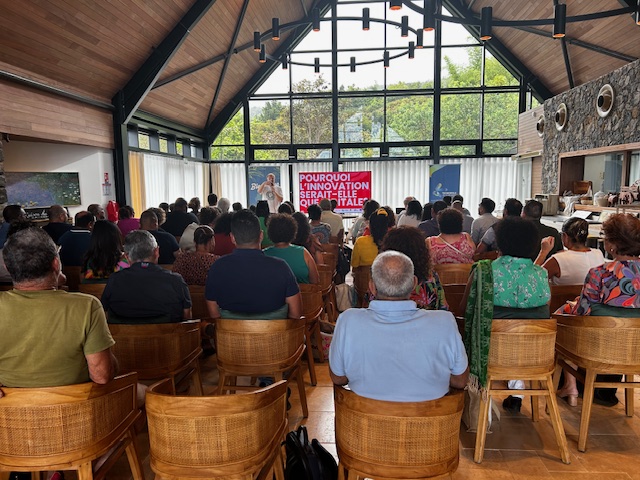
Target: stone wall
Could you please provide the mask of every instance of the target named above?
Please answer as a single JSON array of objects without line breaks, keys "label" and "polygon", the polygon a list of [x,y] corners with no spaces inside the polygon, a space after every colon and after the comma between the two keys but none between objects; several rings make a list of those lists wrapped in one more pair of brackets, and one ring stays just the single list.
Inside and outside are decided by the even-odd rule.
[{"label": "stone wall", "polygon": [[[640,76],[640,60],[629,64],[604,76],[547,100],[544,103],[544,115],[545,125],[543,139],[544,144],[542,162],[542,186],[544,193],[558,193],[558,161],[560,153],[640,142],[640,89],[638,83]],[[611,85],[614,91],[614,105],[609,115],[604,118],[599,117],[596,110],[596,98],[601,87],[607,83]],[[557,131],[554,120],[555,112],[561,103],[567,104],[568,120],[563,131]]]},{"label": "stone wall", "polygon": [[0,211],[3,209],[7,201],[6,188],[6,180],[4,172],[4,158],[2,138],[0,138]]}]

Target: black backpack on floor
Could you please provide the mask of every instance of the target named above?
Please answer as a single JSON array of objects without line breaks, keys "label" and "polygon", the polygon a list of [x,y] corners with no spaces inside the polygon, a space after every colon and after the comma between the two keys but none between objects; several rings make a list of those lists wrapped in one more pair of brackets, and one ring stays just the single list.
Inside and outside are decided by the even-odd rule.
[{"label": "black backpack on floor", "polygon": [[288,432],[285,442],[286,452],[285,480],[337,480],[338,474],[338,469],[336,461],[330,453],[315,439],[309,442],[307,431],[305,426],[300,426],[296,431]]}]

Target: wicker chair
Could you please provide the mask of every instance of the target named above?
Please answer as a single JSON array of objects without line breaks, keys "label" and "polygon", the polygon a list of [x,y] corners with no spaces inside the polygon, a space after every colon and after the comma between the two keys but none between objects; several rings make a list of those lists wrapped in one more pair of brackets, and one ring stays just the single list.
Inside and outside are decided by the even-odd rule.
[{"label": "wicker chair", "polygon": [[81,266],[63,266],[62,271],[66,277],[66,286],[68,287],[68,291],[75,292],[79,291],[80,278],[81,274]]},{"label": "wicker chair", "polygon": [[[304,417],[308,417],[308,412],[305,389],[301,365],[301,360],[305,350],[305,339],[306,323],[305,319],[258,320],[216,319],[216,337],[217,365],[219,373],[218,394],[229,391],[256,389],[252,386],[237,386],[237,376],[255,377],[262,376],[273,376],[278,380],[283,379],[283,374],[288,373],[287,382],[296,379]],[[226,385],[228,379],[231,385]]]},{"label": "wicker chair", "polygon": [[226,396],[187,397],[165,395],[171,390],[167,380],[154,385],[147,391],[146,404],[149,432],[151,467],[157,477],[177,480],[182,478],[235,479],[272,479],[274,471],[276,480],[284,480],[283,462],[281,444],[287,427],[286,412],[286,382],[280,381],[262,390],[242,395]]},{"label": "wicker chair", "polygon": [[[627,416],[634,417],[634,388],[640,388],[640,382],[634,382],[634,375],[640,375],[640,318],[621,318],[611,317],[554,315],[558,323],[558,330],[556,344],[556,354],[557,364],[554,379],[556,387],[562,369],[570,373],[584,383],[584,390],[578,444],[578,450],[582,452],[586,451],[587,438],[594,392],[594,388],[603,387],[620,387],[625,389],[625,407]],[[622,374],[626,376],[625,382],[597,382],[595,376],[599,374]],[[585,370],[584,374],[566,362],[571,362]]]},{"label": "wicker chair", "polygon": [[371,278],[371,266],[361,266],[353,268],[353,276],[354,286],[357,298],[357,306],[360,308],[364,308],[368,307],[369,301],[367,296],[369,289],[369,282]]},{"label": "wicker chair", "polygon": [[438,275],[442,285],[455,284],[466,284],[471,270],[472,264],[439,264],[432,266]]},{"label": "wicker chair", "polygon": [[[514,394],[531,395],[533,419],[536,422],[539,418],[538,396],[546,396],[552,424],[563,463],[569,464],[570,460],[566,437],[559,412],[552,376],[554,369],[554,362],[556,331],[556,321],[552,319],[537,320],[529,319],[507,319],[505,320],[493,320],[488,363],[487,401],[482,401],[479,412],[474,461],[481,464],[483,458],[488,420],[489,400],[494,392]],[[504,381],[510,379],[520,379],[531,382],[531,388],[523,390],[513,390],[506,388],[494,388],[492,381]]]},{"label": "wicker chair", "polygon": [[326,251],[318,253],[322,259],[321,263],[329,266],[331,270],[332,273],[335,274],[337,266],[337,254],[334,254],[327,251]]},{"label": "wicker chair", "polygon": [[189,285],[188,287],[192,303],[192,314],[193,318],[198,319],[202,319],[209,318],[209,314],[206,303],[205,296],[205,287],[201,285]]},{"label": "wicker chair", "polygon": [[324,303],[324,309],[327,315],[327,318],[329,322],[335,323],[337,319],[337,315],[333,277],[334,272],[331,269],[331,267],[325,264],[317,264]]},{"label": "wicker chair", "polygon": [[551,292],[550,309],[551,313],[555,312],[558,308],[565,304],[569,300],[575,300],[581,293],[583,286],[582,284],[578,285],[551,285],[550,288]]},{"label": "wicker chair", "polygon": [[140,380],[159,380],[165,378],[170,378],[174,395],[178,384],[183,384],[190,378],[197,395],[203,395],[203,390],[200,372],[199,358],[202,352],[199,320],[190,320],[181,323],[128,325],[124,324],[110,324],[109,329],[116,342],[113,348],[113,352],[119,362],[120,372],[137,372]]},{"label": "wicker chair", "polygon": [[101,300],[102,294],[106,286],[106,282],[104,283],[85,283],[87,284],[79,283],[79,291],[82,293],[89,294],[94,296]]},{"label": "wicker chair", "polygon": [[315,365],[312,347],[312,336],[315,336],[316,342],[318,349],[320,362],[324,362],[324,355],[322,351],[322,338],[320,332],[320,321],[323,311],[323,303],[322,292],[319,285],[305,284],[299,285],[302,298],[303,310],[303,317],[306,321],[306,331],[305,338],[307,358],[311,384],[313,386],[317,385],[317,379],[315,369]]},{"label": "wicker chair", "polygon": [[460,424],[464,401],[463,392],[459,391],[440,399],[424,402],[392,402],[367,399],[336,385],[334,389],[336,444],[339,461],[339,478],[373,478],[377,480],[392,479],[419,479],[449,475],[457,469],[459,460],[459,440]]},{"label": "wicker chair", "polygon": [[[144,480],[144,475],[135,445],[133,425],[141,414],[136,407],[136,374],[129,374],[115,379],[105,385],[89,383],[58,387],[36,388],[3,388],[4,396],[0,402],[0,476],[7,478],[10,471],[33,472],[44,472],[54,470],[75,470],[79,480],[102,479],[122,454],[126,452],[134,480]],[[96,473],[92,473],[92,461],[110,451],[116,447]]]}]

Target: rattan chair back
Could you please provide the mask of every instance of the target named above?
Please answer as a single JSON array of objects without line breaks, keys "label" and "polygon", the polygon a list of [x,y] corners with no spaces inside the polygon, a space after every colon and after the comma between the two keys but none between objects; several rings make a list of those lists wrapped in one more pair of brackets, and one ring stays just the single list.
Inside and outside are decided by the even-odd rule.
[{"label": "rattan chair back", "polygon": [[464,293],[466,288],[466,284],[448,284],[443,286],[443,288],[445,295],[446,300],[449,306],[449,310],[457,317],[463,317],[465,312],[466,305],[461,303],[464,297]]},{"label": "rattan chair back", "polygon": [[208,309],[207,309],[205,297],[205,287],[201,285],[189,285],[188,287],[192,303],[192,318],[199,319],[204,319],[209,317]]},{"label": "rattan chair back", "polygon": [[113,348],[113,352],[119,362],[120,372],[137,372],[140,380],[157,380],[165,378],[171,379],[175,388],[176,384],[185,381],[189,376],[192,380],[195,390],[199,395],[203,394],[200,371],[199,358],[202,352],[199,320],[190,320],[185,322],[164,324],[140,324],[136,325],[118,324],[110,324],[109,329],[116,342]]},{"label": "rattan chair back", "polygon": [[320,257],[322,258],[322,262],[320,262],[320,263],[328,265],[331,269],[332,273],[335,273],[337,266],[337,254],[334,254],[327,251],[323,251],[325,252],[319,252]]},{"label": "rattan chair back", "polygon": [[340,475],[349,472],[348,478],[405,479],[419,479],[445,475],[457,469],[459,458],[459,440],[460,424],[464,401],[463,392],[457,392],[439,399],[425,402],[393,402],[374,400],[362,397],[342,387],[334,386],[336,443],[339,460]]},{"label": "rattan chair back", "polygon": [[336,241],[335,243],[332,243],[322,244],[322,247],[323,251],[334,254],[337,257],[339,250],[339,245]]},{"label": "rattan chair back", "polygon": [[[260,377],[258,376],[271,376],[281,380],[285,372],[289,372],[288,381],[296,378],[304,415],[308,415],[306,403],[306,396],[301,368],[301,360],[305,350],[306,320],[301,319],[258,320],[216,319],[216,341],[217,363],[219,373],[218,394],[228,390],[233,391],[255,387],[236,387],[237,376]],[[228,380],[232,385],[227,385]]]},{"label": "rattan chair back", "polygon": [[[560,373],[563,369],[575,376],[584,384],[584,390],[578,444],[578,450],[582,452],[586,451],[591,411],[595,388],[623,388],[625,395],[625,411],[627,416],[634,417],[634,389],[640,388],[640,382],[635,382],[635,375],[640,375],[640,318],[623,318],[615,317],[554,315],[558,323],[558,331],[556,347],[557,363],[554,379],[556,386],[559,381]],[[597,374],[621,374],[625,376],[623,381],[608,380],[598,381]]]},{"label": "rattan chair back", "polygon": [[134,480],[142,480],[144,476],[134,442],[133,426],[140,413],[136,406],[136,374],[129,374],[117,378],[105,385],[90,383],[58,387],[36,388],[2,388],[4,395],[0,403],[0,472],[20,471],[25,472],[42,472],[54,470],[77,470],[79,480],[93,479],[91,462],[118,445],[103,469],[95,473],[95,478],[102,478],[105,472],[126,450]]},{"label": "rattan chair back", "polygon": [[79,292],[87,294],[92,295],[98,298],[100,301],[104,290],[106,286],[106,282],[103,283],[85,283],[87,284],[79,283]]},{"label": "rattan chair back", "polygon": [[363,308],[368,307],[369,302],[368,298],[369,286],[369,282],[371,279],[371,266],[360,266],[353,269],[353,278],[354,286],[357,298],[357,306]]},{"label": "rattan chair back", "polygon": [[312,346],[312,337],[315,337],[320,362],[324,361],[324,355],[322,351],[322,340],[320,326],[320,320],[322,316],[324,303],[320,286],[312,284],[299,284],[303,307],[303,317],[306,321],[306,333],[305,338],[307,359],[310,375],[311,385],[316,386],[317,380],[315,369],[315,364]]},{"label": "rattan chair back", "polygon": [[337,316],[333,278],[335,272],[331,270],[331,267],[325,264],[319,264],[317,265],[324,303],[324,309],[327,315],[327,319],[331,322],[335,323]]},{"label": "rattan chair back", "polygon": [[551,293],[550,308],[551,313],[555,312],[560,307],[564,305],[569,300],[573,301],[579,296],[582,290],[583,286],[582,284],[578,285],[551,285],[550,288]]},{"label": "rattan chair back", "polygon": [[63,266],[62,271],[66,277],[66,286],[68,287],[68,291],[73,292],[79,291],[80,280],[81,272],[81,266]]},{"label": "rattan chair back", "polygon": [[149,432],[151,468],[159,478],[184,478],[237,479],[272,478],[269,474],[274,470],[277,480],[284,480],[283,463],[280,446],[286,430],[286,382],[281,381],[261,390],[241,395],[192,397],[166,395],[168,384],[164,381],[152,386],[147,392],[146,405]]},{"label": "rattan chair back", "polygon": [[438,275],[442,285],[453,284],[466,284],[471,270],[472,264],[439,264],[432,266]]},{"label": "rattan chair back", "polygon": [[[565,432],[559,412],[553,381],[556,329],[556,321],[552,319],[494,319],[492,324],[487,372],[486,399],[482,401],[478,414],[478,423],[474,459],[477,463],[481,463],[483,459],[489,412],[490,398],[496,391],[501,394],[518,394],[532,396],[532,416],[534,421],[539,420],[539,396],[545,396],[561,459],[565,463],[570,463],[570,459]],[[530,382],[529,387],[523,390],[515,390],[500,387],[504,381],[519,379]],[[498,382],[495,386],[492,382]]]}]

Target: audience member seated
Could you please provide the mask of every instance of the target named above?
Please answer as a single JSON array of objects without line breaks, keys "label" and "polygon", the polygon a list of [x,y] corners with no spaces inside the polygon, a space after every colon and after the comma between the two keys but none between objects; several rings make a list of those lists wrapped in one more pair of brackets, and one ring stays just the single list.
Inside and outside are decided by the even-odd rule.
[{"label": "audience member seated", "polygon": [[[402,218],[407,212],[407,210],[409,202],[414,201],[412,200],[417,200],[416,198],[412,196],[407,196],[403,201],[404,209],[398,214],[398,218],[397,218],[399,226],[400,226],[400,221]],[[421,221],[422,212],[421,208],[420,220]]]},{"label": "audience member seated", "polygon": [[178,243],[173,235],[163,230],[159,230],[159,220],[154,209],[149,209],[142,213],[140,220],[140,229],[150,232],[154,236],[159,247],[159,259],[158,263],[163,264],[173,264],[180,251]]},{"label": "audience member seated", "polygon": [[[640,258],[640,220],[629,214],[612,214],[602,225],[605,250],[612,255],[614,260],[590,269],[584,281],[583,289],[576,302],[569,302],[558,312],[568,314],[640,318]],[[606,406],[612,406],[618,403],[615,388],[595,388],[594,402]],[[575,377],[565,373],[565,383],[558,393],[561,397],[568,397],[569,404],[574,404],[578,394]],[[595,381],[620,381],[620,376],[598,375]]]},{"label": "audience member seated", "polygon": [[566,250],[561,251],[544,260],[552,249],[555,241],[553,236],[543,238],[540,251],[535,263],[544,267],[547,272],[551,283],[557,285],[572,285],[583,284],[586,276],[591,268],[604,264],[604,254],[598,249],[592,249],[586,246],[588,234],[588,222],[582,218],[573,217],[564,222],[561,236],[563,244]]},{"label": "audience member seated", "polygon": [[[452,197],[452,205],[453,207],[453,203],[458,202],[462,205],[464,202],[463,196],[457,194]],[[461,211],[463,214],[464,215],[470,216],[470,214],[469,210],[463,207]]]},{"label": "audience member seated", "polygon": [[380,208],[370,216],[369,223],[370,235],[364,235],[358,238],[354,246],[351,258],[351,267],[354,268],[362,266],[368,266],[372,265],[378,253],[379,248],[382,244],[383,239],[388,230],[388,214],[384,208]]},{"label": "audience member seated", "polygon": [[99,204],[91,204],[87,207],[87,211],[94,215],[95,220],[103,220],[107,219],[106,216],[104,208]]},{"label": "audience member seated", "polygon": [[351,240],[355,244],[356,239],[364,234],[365,229],[368,229],[370,216],[380,208],[379,202],[371,199],[366,201],[363,206],[363,214],[355,220],[351,228],[347,237],[347,241]]},{"label": "audience member seated", "polygon": [[217,205],[218,201],[218,196],[214,193],[212,193],[208,195],[207,200],[209,206],[213,208],[218,206]]},{"label": "audience member seated", "polygon": [[261,200],[257,202],[256,209],[255,213],[259,220],[260,226],[262,233],[262,241],[261,246],[263,249],[274,244],[273,243],[268,236],[267,224],[269,217],[272,214],[269,210],[269,203],[265,200]]},{"label": "audience member seated", "polygon": [[[7,237],[8,238],[17,232],[25,229],[35,227],[34,223],[23,219],[18,219],[10,222],[10,227],[8,232]],[[6,267],[3,256],[3,249],[0,249],[0,283],[5,284],[12,284],[12,279],[10,274]]]},{"label": "audience member seated", "polygon": [[481,201],[478,207],[478,213],[479,217],[474,220],[472,224],[471,235],[474,244],[478,244],[487,230],[499,220],[491,213],[495,210],[495,203],[492,199],[484,197]]},{"label": "audience member seated", "polygon": [[[418,227],[423,233],[424,237],[438,236],[440,232],[437,220],[437,215],[442,211],[448,207],[445,202],[441,200],[437,200],[430,208],[430,218],[421,222]],[[423,208],[426,209],[429,204],[428,204]]]},{"label": "audience member seated", "polygon": [[219,199],[218,204],[217,206],[221,213],[228,213],[231,205],[231,201],[226,198],[223,197]]},{"label": "audience member seated", "polygon": [[311,234],[315,236],[321,244],[327,244],[330,242],[331,232],[331,227],[326,223],[321,222],[320,219],[322,214],[322,210],[319,205],[313,204],[308,206],[308,213],[310,221],[311,230]]},{"label": "audience member seated", "polygon": [[2,249],[6,241],[11,223],[15,221],[24,220],[26,215],[24,209],[19,205],[7,205],[3,210],[3,216],[4,222],[0,226],[0,249]]},{"label": "audience member seated", "polygon": [[430,256],[432,264],[448,264],[473,263],[473,256],[475,252],[475,245],[472,240],[470,234],[462,232],[463,216],[458,210],[451,208],[446,208],[438,213],[437,218],[439,229],[441,233],[437,236],[433,236],[427,237],[426,242],[430,252]]},{"label": "audience member seated", "polygon": [[344,226],[342,216],[333,212],[331,206],[331,200],[324,198],[319,203],[320,208],[322,209],[321,222],[328,224],[331,229],[331,237],[337,237],[339,243],[342,244],[344,235]]},{"label": "audience member seated", "polygon": [[243,208],[241,203],[239,202],[234,202],[232,205],[232,211],[234,212],[241,211]]},{"label": "audience member seated", "polygon": [[452,203],[452,208],[453,208],[461,213],[463,218],[462,231],[470,234],[472,225],[474,219],[469,214],[465,213],[466,209],[463,208],[463,203],[459,200],[454,200]]},{"label": "audience member seated", "polygon": [[443,397],[448,393],[450,387],[462,389],[467,384],[469,371],[465,349],[454,318],[450,312],[419,309],[410,297],[417,283],[412,262],[406,255],[393,251],[385,251],[378,256],[372,266],[372,277],[369,288],[376,298],[367,309],[350,309],[341,314],[338,319],[329,355],[331,379],[335,385],[348,385],[357,394],[372,399],[403,402],[427,401]]},{"label": "audience member seated", "polygon": [[117,225],[121,233],[123,238],[131,232],[135,230],[140,229],[140,221],[138,218],[134,218],[135,214],[133,208],[127,205],[119,209],[119,219]]},{"label": "audience member seated", "polygon": [[538,243],[536,246],[532,259],[536,259],[540,251],[542,239],[551,235],[554,239],[554,243],[551,249],[548,253],[545,259],[554,254],[563,250],[562,240],[559,233],[555,228],[542,224],[540,220],[542,215],[543,207],[542,203],[535,200],[530,200],[525,204],[521,216],[533,222],[536,227],[538,234]]},{"label": "audience member seated", "polygon": [[64,266],[82,266],[85,255],[89,248],[91,240],[91,232],[94,226],[95,218],[93,214],[88,211],[80,211],[75,216],[75,226],[60,237],[58,242],[60,246],[60,258]]},{"label": "audience member seated", "polygon": [[437,273],[431,269],[429,253],[423,235],[416,227],[403,227],[390,230],[385,236],[382,245],[382,251],[397,251],[406,255],[411,259],[414,266],[414,274],[418,281],[409,298],[415,302],[419,308],[435,310],[449,310],[445,294]]},{"label": "audience member seated", "polygon": [[311,284],[319,284],[319,276],[316,264],[314,259],[305,247],[290,244],[295,238],[297,231],[297,224],[290,214],[274,214],[269,217],[268,230],[269,236],[274,243],[274,245],[264,250],[264,254],[269,257],[281,258],[288,264],[295,276],[298,283]]},{"label": "audience member seated", "polygon": [[196,250],[196,246],[194,240],[194,236],[195,230],[201,226],[207,225],[213,228],[215,224],[216,218],[220,215],[218,208],[204,207],[199,212],[199,219],[200,223],[193,223],[187,226],[180,238],[179,245],[180,249],[184,252],[192,252]]},{"label": "audience member seated", "polygon": [[[166,221],[167,216],[169,212],[169,206],[166,202],[162,202],[158,207],[152,207],[149,209],[155,212],[158,219],[158,224],[160,228]],[[161,227],[160,230],[164,231]]]},{"label": "audience member seated", "polygon": [[226,255],[232,252],[236,247],[231,238],[231,221],[233,214],[231,213],[227,213],[221,215],[216,218],[214,226],[213,225],[214,231],[215,247],[214,254],[220,256]]},{"label": "audience member seated", "polygon": [[292,218],[297,222],[297,232],[292,244],[306,248],[316,262],[316,265],[321,260],[319,255],[323,248],[321,243],[317,236],[311,234],[311,226],[307,217],[301,212],[294,212]]},{"label": "audience member seated", "polygon": [[283,203],[277,208],[277,213],[281,214],[285,214],[292,215],[294,211],[294,209],[287,203]]},{"label": "audience member seated", "polygon": [[192,303],[187,285],[181,276],[158,266],[159,248],[155,238],[149,231],[137,230],[129,234],[125,239],[124,250],[132,266],[109,275],[102,297],[102,302],[110,323],[124,323],[128,324],[147,323],[166,323],[179,322],[192,317],[191,309]]},{"label": "audience member seated", "polygon": [[0,384],[9,387],[43,387],[69,385],[92,381],[103,385],[114,377],[115,363],[109,348],[115,343],[109,332],[100,302],[92,296],[58,290],[58,286],[65,283],[56,246],[50,237],[39,228],[33,227],[15,233],[7,241],[4,249],[7,266],[14,283],[14,290],[0,293],[0,315],[3,331],[0,337]]},{"label": "audience member seated", "polygon": [[53,240],[57,245],[61,236],[73,227],[68,222],[68,215],[66,209],[59,205],[52,205],[47,211],[49,223],[42,228]]},{"label": "audience member seated", "polygon": [[209,269],[219,257],[213,254],[215,247],[214,231],[209,225],[204,225],[197,228],[194,233],[195,251],[185,252],[178,256],[173,266],[173,272],[181,275],[188,285],[205,285],[207,276]]},{"label": "audience member seated", "polygon": [[[497,251],[498,249],[494,227],[492,225],[482,237],[480,242],[477,246],[476,255],[480,255],[489,251]],[[502,215],[503,218],[510,216],[520,217],[522,212],[523,207],[521,202],[514,198],[510,198],[505,201],[505,203]]]},{"label": "audience member seated", "polygon": [[432,218],[433,203],[429,202],[423,205],[422,219],[422,223],[423,222],[433,219]]},{"label": "audience member seated", "polygon": [[398,220],[397,227],[406,226],[417,227],[421,223],[422,213],[422,206],[419,201],[414,199],[409,202],[402,216]]},{"label": "audience member seated", "polygon": [[231,236],[237,248],[230,254],[222,257],[213,264],[209,271],[206,283],[205,296],[209,313],[212,318],[248,318],[269,319],[300,318],[302,311],[302,302],[298,284],[292,271],[284,260],[266,256],[261,250],[262,233],[258,217],[248,210],[234,213],[231,222]]},{"label": "audience member seated", "polygon": [[197,216],[199,215],[200,210],[201,206],[201,202],[199,198],[197,197],[192,197],[188,203],[188,208],[192,209],[191,210],[190,214],[191,213]]},{"label": "audience member seated", "polygon": [[106,279],[113,273],[129,267],[129,262],[123,250],[122,239],[119,229],[115,224],[105,220],[100,220],[95,223],[91,235],[90,244],[82,265],[82,273],[83,283],[100,282],[106,282]]},{"label": "audience member seated", "polygon": [[180,197],[176,201],[172,210],[167,216],[166,222],[163,225],[163,229],[175,237],[180,237],[187,226],[192,223],[198,223],[198,217],[192,213],[187,213],[187,208],[188,204],[186,200]]},{"label": "audience member seated", "polygon": [[[549,318],[550,289],[546,270],[532,262],[531,257],[538,243],[535,225],[530,221],[520,217],[507,216],[494,226],[499,250],[501,254],[496,260],[492,261],[486,274],[482,274],[487,261],[478,262],[471,274],[467,288],[468,293],[473,286],[475,290],[475,302],[468,300],[476,306],[475,311],[479,311],[480,316],[488,315],[494,318]],[[503,402],[503,407],[512,414],[521,411],[522,395],[509,395]],[[511,389],[524,389],[524,382],[520,380],[510,380],[507,385]],[[491,299],[493,304],[492,312],[486,307],[491,304]],[[491,280],[491,288],[486,284]]]}]

